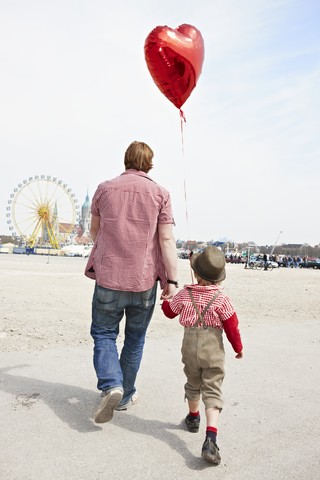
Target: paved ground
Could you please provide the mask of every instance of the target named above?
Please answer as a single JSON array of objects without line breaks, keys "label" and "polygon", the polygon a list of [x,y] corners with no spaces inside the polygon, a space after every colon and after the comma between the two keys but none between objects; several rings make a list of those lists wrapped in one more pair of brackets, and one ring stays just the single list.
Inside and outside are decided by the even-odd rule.
[{"label": "paved ground", "polygon": [[[226,340],[226,375],[224,386],[225,407],[221,415],[218,438],[222,459],[221,466],[214,467],[206,463],[200,455],[205,429],[203,421],[198,435],[185,431],[183,420],[187,412],[183,397],[184,378],[180,356],[182,329],[176,320],[164,319],[158,303],[149,331],[137,386],[142,400],[128,412],[116,412],[112,421],[104,425],[94,425],[94,413],[100,401],[92,361],[92,343],[88,332],[90,323],[90,305],[93,283],[83,276],[84,259],[40,258],[14,255],[0,258],[0,478],[7,480],[77,480],[140,479],[169,480],[173,479],[260,480],[318,480],[320,469],[320,426],[319,403],[320,332],[319,271],[281,269],[271,272],[246,271],[239,265],[227,265],[226,291],[234,301],[239,315],[245,355],[242,360],[236,360],[230,346]],[[179,263],[181,284],[189,279],[188,263]]]},{"label": "paved ground", "polygon": [[227,375],[224,388],[226,403],[221,416],[219,438],[222,460],[220,467],[213,467],[205,463],[199,455],[204,436],[204,424],[198,434],[191,434],[184,429],[182,421],[187,409],[183,401],[183,378],[179,352],[181,332],[177,330],[163,337],[150,331],[138,384],[141,402],[126,412],[116,412],[112,421],[102,426],[93,424],[92,416],[99,402],[92,365],[92,352],[90,347],[60,348],[37,352],[9,352],[0,354],[1,371],[0,376],[1,441],[0,462],[1,477],[9,480],[94,479],[160,479],[211,478],[233,480],[290,479],[318,480],[320,471],[319,406],[319,344],[315,326],[296,328],[292,333],[285,327],[247,327],[242,334],[248,346],[246,360],[236,361],[231,350],[227,348]]}]

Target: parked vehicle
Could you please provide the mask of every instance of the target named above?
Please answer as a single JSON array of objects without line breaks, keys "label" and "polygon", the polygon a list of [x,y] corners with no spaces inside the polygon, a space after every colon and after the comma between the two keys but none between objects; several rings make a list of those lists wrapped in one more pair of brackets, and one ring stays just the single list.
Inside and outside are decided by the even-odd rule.
[{"label": "parked vehicle", "polygon": [[24,246],[16,246],[14,247],[13,248],[13,253],[16,254],[26,254],[26,247]]},{"label": "parked vehicle", "polygon": [[241,256],[241,255],[232,254],[224,256],[227,263],[237,263],[235,264],[242,263],[246,263],[246,257]]},{"label": "parked vehicle", "polygon": [[316,260],[311,260],[300,262],[299,267],[302,268],[307,268],[320,269],[320,259],[314,259]]},{"label": "parked vehicle", "polygon": [[[264,268],[265,264],[264,260],[260,257],[251,256],[249,262],[249,267],[253,269],[258,269],[260,270]],[[271,271],[274,268],[278,268],[278,263],[274,261],[267,260],[267,269]]]},{"label": "parked vehicle", "polygon": [[91,245],[66,245],[60,250],[63,252],[64,256],[71,257],[82,257],[86,258],[89,257],[90,253],[91,253],[92,247]]},{"label": "parked vehicle", "polygon": [[190,253],[186,252],[178,252],[177,256],[179,257],[177,258],[184,259],[189,259],[190,257]]}]

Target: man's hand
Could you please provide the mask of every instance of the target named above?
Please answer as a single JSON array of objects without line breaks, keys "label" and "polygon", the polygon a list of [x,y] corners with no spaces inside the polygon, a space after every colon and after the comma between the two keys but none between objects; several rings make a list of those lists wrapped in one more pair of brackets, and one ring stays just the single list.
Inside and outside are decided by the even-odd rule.
[{"label": "man's hand", "polygon": [[162,291],[160,298],[162,300],[168,300],[172,299],[175,294],[177,293],[177,289],[175,285],[171,284],[167,284]]},{"label": "man's hand", "polygon": [[243,351],[239,352],[235,357],[235,358],[240,359],[243,357]]}]

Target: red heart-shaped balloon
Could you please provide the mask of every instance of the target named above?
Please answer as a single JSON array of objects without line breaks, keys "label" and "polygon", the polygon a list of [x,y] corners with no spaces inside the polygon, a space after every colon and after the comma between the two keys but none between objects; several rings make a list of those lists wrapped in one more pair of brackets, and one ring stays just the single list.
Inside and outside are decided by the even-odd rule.
[{"label": "red heart-shaped balloon", "polygon": [[188,98],[195,87],[201,73],[204,57],[204,42],[200,31],[191,25],[184,24],[175,29],[172,29],[166,26],[159,26],[152,30],[145,41],[144,49],[146,62],[151,75],[155,83],[160,90],[179,110]]}]

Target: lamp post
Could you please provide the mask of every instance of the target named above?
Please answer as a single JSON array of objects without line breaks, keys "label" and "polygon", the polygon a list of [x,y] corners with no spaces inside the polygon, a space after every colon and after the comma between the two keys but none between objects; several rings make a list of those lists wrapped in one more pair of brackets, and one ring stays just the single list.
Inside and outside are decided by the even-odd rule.
[{"label": "lamp post", "polygon": [[279,233],[277,238],[271,250],[270,255],[272,255],[274,251],[276,246],[278,243],[280,237],[283,232],[282,229]]}]

